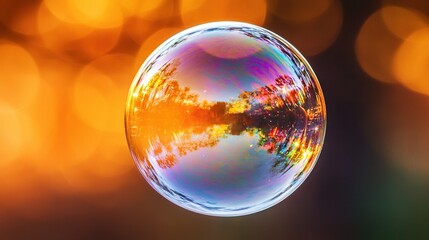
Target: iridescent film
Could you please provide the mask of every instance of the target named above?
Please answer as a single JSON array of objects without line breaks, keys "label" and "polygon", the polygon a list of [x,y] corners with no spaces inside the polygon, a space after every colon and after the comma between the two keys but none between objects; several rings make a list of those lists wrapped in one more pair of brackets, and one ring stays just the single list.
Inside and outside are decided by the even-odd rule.
[{"label": "iridescent film", "polygon": [[314,166],[322,148],[326,123],[326,113],[323,95],[317,79],[310,66],[296,49],[279,36],[263,28],[248,24],[235,22],[218,22],[201,25],[184,31],[172,37],[159,47],[144,63],[135,78],[130,89],[126,107],[125,125],[129,148],[139,170],[150,185],[168,200],[186,209],[203,214],[218,216],[239,216],[258,212],[276,204],[291,194],[306,178]]}]

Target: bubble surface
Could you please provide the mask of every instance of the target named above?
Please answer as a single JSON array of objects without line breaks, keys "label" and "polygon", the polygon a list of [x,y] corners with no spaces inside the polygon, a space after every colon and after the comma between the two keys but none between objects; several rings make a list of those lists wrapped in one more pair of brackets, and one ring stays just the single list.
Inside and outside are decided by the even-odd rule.
[{"label": "bubble surface", "polygon": [[216,22],[193,27],[174,36],[161,45],[143,64],[131,85],[126,107],[125,124],[128,143],[133,158],[139,170],[150,185],[165,198],[184,208],[201,214],[217,216],[239,216],[254,213],[273,206],[291,194],[305,179],[315,165],[323,144],[326,122],[326,113],[323,95],[316,76],[307,62],[295,48],[279,36],[263,28],[248,24],[235,22]]}]

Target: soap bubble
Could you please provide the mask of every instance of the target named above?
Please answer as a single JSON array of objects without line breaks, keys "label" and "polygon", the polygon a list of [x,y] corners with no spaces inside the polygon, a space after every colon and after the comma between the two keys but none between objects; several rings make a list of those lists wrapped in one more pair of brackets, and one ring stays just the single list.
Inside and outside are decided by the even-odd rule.
[{"label": "soap bubble", "polygon": [[132,156],[141,173],[153,188],[170,201],[186,209],[203,214],[217,216],[239,216],[254,213],[273,206],[291,194],[306,178],[314,166],[322,148],[326,123],[326,113],[324,99],[317,78],[309,65],[296,49],[276,34],[257,26],[235,22],[216,22],[193,27],[173,36],[152,53],[139,70],[130,89],[126,107],[125,121],[127,138]]}]

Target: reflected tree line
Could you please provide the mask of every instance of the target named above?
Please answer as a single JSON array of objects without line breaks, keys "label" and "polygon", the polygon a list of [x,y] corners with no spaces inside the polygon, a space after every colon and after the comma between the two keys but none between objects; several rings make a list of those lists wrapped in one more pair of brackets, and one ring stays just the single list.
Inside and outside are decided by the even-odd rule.
[{"label": "reflected tree line", "polygon": [[293,89],[294,81],[287,75],[277,77],[273,84],[260,87],[252,91],[243,91],[236,98],[226,102],[212,102],[201,100],[199,95],[192,92],[189,87],[181,86],[174,78],[174,73],[177,69],[178,61],[174,61],[163,66],[141,90],[135,95],[134,108],[137,121],[136,126],[141,126],[136,133],[148,140],[141,143],[147,151],[148,157],[154,158],[161,168],[169,168],[175,165],[178,158],[202,148],[215,147],[221,139],[233,135],[248,134],[252,136],[257,135],[258,139],[257,145],[275,157],[272,166],[274,172],[283,173],[299,161],[306,157],[310,158],[313,151],[304,151],[312,149],[319,134],[307,134],[312,123],[308,116],[320,113],[321,109],[311,109],[311,113],[300,105],[300,91]]}]

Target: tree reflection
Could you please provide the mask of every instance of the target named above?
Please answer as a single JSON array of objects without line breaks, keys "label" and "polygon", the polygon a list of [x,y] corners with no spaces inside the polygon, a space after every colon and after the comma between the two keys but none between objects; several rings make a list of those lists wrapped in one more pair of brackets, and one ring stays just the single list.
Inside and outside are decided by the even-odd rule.
[{"label": "tree reflection", "polygon": [[164,65],[159,72],[153,75],[150,81],[134,94],[134,106],[135,122],[131,126],[138,126],[134,131],[145,140],[140,143],[146,151],[147,158],[152,157],[160,168],[171,168],[176,164],[179,158],[197,150],[203,148],[215,147],[221,139],[233,135],[247,134],[258,137],[257,146],[273,156],[272,171],[276,173],[283,174],[292,166],[303,160],[313,159],[314,147],[319,134],[314,134],[309,138],[305,131],[318,131],[311,128],[314,124],[308,116],[320,114],[321,109],[312,109],[305,111],[302,106],[304,99],[294,81],[287,75],[280,76],[275,79],[274,84],[259,87],[252,91],[244,91],[239,94],[236,99],[232,99],[228,102],[212,102],[205,100],[200,100],[200,96],[187,86],[181,86],[174,76],[177,67],[180,63],[176,60]]}]

